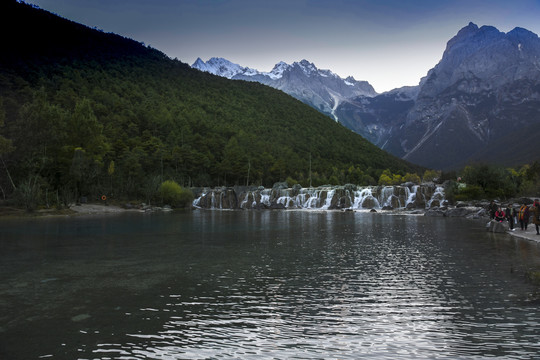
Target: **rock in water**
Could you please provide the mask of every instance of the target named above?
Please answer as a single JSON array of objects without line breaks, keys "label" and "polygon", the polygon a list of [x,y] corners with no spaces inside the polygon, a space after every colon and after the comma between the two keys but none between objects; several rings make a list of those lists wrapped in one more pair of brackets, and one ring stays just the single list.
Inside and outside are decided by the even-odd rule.
[{"label": "rock in water", "polygon": [[486,226],[487,230],[487,231],[495,233],[505,233],[507,229],[506,228],[506,223],[502,222],[494,221],[496,220],[490,220],[492,221],[488,222]]}]

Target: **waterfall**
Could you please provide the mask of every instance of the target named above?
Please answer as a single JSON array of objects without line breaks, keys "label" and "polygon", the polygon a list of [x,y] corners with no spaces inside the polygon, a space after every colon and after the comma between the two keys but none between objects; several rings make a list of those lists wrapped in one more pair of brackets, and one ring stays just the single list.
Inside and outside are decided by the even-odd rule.
[{"label": "waterfall", "polygon": [[206,195],[206,193],[204,193],[199,197],[194,199],[192,203],[192,206],[198,208],[200,208],[200,205],[201,199],[205,197]]},{"label": "waterfall", "polygon": [[320,208],[324,210],[325,210],[329,208],[331,206],[333,198],[335,193],[335,189],[334,189],[327,191],[327,194],[325,204]]},{"label": "waterfall", "polygon": [[417,199],[416,198],[417,191],[419,187],[418,185],[413,185],[412,190],[413,191],[409,191],[407,199],[405,204],[405,208],[406,207]]},{"label": "waterfall", "polygon": [[276,202],[277,204],[281,204],[284,205],[285,208],[288,208],[290,204],[291,200],[291,197],[289,196],[282,196],[278,198]]},{"label": "waterfall", "polygon": [[[254,192],[248,191],[245,196],[240,205],[241,210],[242,209],[245,209],[251,195],[253,198],[255,197],[253,193]],[[255,202],[254,200],[252,203],[252,207],[255,203]]]},{"label": "waterfall", "polygon": [[310,196],[308,193],[302,192],[296,196],[295,199],[295,206],[298,208],[304,208],[307,201],[310,197]]},{"label": "waterfall", "polygon": [[441,186],[437,186],[434,193],[429,201],[427,202],[426,207],[427,208],[431,208],[431,206],[434,201],[438,201],[437,207],[438,206],[444,201],[444,188]]},{"label": "waterfall", "polygon": [[[194,200],[192,206],[198,208],[221,209],[255,209],[274,208],[297,209],[319,209],[324,210],[335,209],[365,210],[389,207],[396,209],[411,208],[424,208],[428,209],[433,206],[440,206],[444,200],[444,188],[440,186],[427,185],[401,186],[381,186],[357,187],[353,185],[313,188],[265,189],[262,188],[246,190],[242,192],[234,188],[204,189],[199,197]],[[429,199],[429,193],[434,195]]]},{"label": "waterfall", "polygon": [[394,187],[392,186],[385,186],[382,190],[380,195],[379,198],[379,204],[382,204],[383,208],[385,206],[391,206],[391,198],[394,194]]},{"label": "waterfall", "polygon": [[311,193],[308,199],[303,203],[302,207],[308,209],[310,209],[317,208],[319,203],[319,195],[321,190],[316,190],[312,192]]},{"label": "waterfall", "polygon": [[354,199],[352,209],[357,209],[380,208],[380,204],[378,200],[373,196],[372,188],[363,188],[365,189],[354,191]]}]

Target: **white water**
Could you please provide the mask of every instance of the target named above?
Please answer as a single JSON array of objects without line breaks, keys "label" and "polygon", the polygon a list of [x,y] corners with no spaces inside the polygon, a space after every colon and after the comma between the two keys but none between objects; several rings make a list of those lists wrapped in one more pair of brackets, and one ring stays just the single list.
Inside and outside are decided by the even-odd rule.
[{"label": "white water", "polygon": [[[238,194],[238,205],[240,209],[265,208],[273,207],[289,209],[304,209],[321,210],[344,209],[359,210],[380,209],[384,207],[399,208],[405,208],[418,202],[420,207],[430,208],[433,201],[437,200],[436,206],[444,201],[444,187],[438,186],[437,188],[415,185],[410,188],[405,186],[366,187],[353,190],[335,187],[303,188],[298,190],[288,189],[273,190],[269,189],[250,191],[244,194]],[[223,190],[207,190],[198,198],[193,201],[193,206],[199,208],[223,209],[225,195]],[[422,199],[416,199],[419,195]]]}]

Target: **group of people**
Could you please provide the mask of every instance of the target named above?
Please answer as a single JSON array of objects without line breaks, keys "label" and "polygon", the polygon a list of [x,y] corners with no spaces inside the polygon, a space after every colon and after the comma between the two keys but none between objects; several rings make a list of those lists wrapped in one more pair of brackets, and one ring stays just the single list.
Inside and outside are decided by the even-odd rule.
[{"label": "group of people", "polygon": [[493,200],[489,206],[490,216],[491,219],[499,222],[508,221],[510,230],[514,231],[514,224],[520,223],[521,230],[526,230],[530,219],[532,215],[532,223],[535,224],[536,230],[536,234],[540,236],[540,200],[535,198],[533,205],[530,207],[524,202],[517,211],[517,213],[512,204],[508,204],[505,209],[498,205]]}]

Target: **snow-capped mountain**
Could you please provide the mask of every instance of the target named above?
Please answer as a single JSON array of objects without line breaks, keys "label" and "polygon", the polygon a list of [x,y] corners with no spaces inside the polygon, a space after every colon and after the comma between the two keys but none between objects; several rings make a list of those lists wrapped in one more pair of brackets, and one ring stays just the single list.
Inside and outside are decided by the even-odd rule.
[{"label": "snow-capped mountain", "polygon": [[270,72],[263,72],[233,63],[226,59],[214,57],[205,62],[198,58],[191,67],[220,76],[236,80],[256,81],[283,91],[326,114],[331,115],[337,121],[339,120],[335,114],[335,110],[341,102],[349,98],[360,96],[372,97],[377,94],[371,85],[366,81],[358,81],[351,77],[344,79],[329,70],[318,69],[314,64],[306,60],[289,64],[282,62],[277,63]]},{"label": "snow-capped mountain", "polygon": [[253,76],[259,74],[258,70],[251,69],[247,67],[243,67],[239,65],[222,58],[213,57],[206,62],[202,61],[199,57],[191,67],[220,76],[225,77],[231,79],[235,76],[239,74],[244,74]]}]

